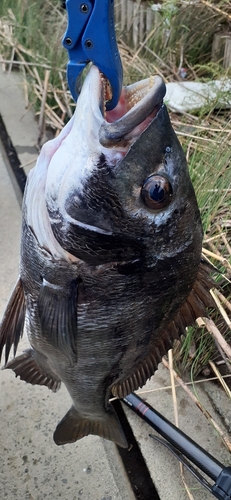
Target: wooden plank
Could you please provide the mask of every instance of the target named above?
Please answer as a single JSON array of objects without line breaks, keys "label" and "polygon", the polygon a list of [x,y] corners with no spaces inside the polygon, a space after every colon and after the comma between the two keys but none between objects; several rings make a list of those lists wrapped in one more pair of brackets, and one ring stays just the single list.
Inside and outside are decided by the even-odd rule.
[{"label": "wooden plank", "polygon": [[152,27],[152,22],[153,14],[151,9],[149,7],[146,11],[146,32],[149,33],[147,32],[151,31]]},{"label": "wooden plank", "polygon": [[129,32],[132,27],[133,21],[133,14],[134,4],[133,0],[127,0],[127,32]]},{"label": "wooden plank", "polygon": [[231,37],[229,34],[219,33],[215,33],[214,36],[213,40],[212,49],[211,60],[222,64],[224,68],[227,68],[231,66]]},{"label": "wooden plank", "polygon": [[124,31],[127,24],[127,2],[125,0],[121,0],[121,29],[122,33]]},{"label": "wooden plank", "polygon": [[140,11],[139,28],[139,41],[142,42],[144,40],[145,36],[145,9],[143,4],[141,4],[140,7]]},{"label": "wooden plank", "polygon": [[160,21],[160,16],[159,12],[153,12],[153,10],[145,4],[140,3],[143,0],[115,0],[115,17],[117,28],[124,33],[124,37],[127,43],[131,46],[137,48],[140,42],[144,40],[149,31],[153,29],[154,25],[158,25]]},{"label": "wooden plank", "polygon": [[139,40],[139,22],[140,4],[140,0],[136,1],[138,2],[134,2],[133,19],[133,37],[132,42],[133,40],[133,46],[136,48],[138,46]]},{"label": "wooden plank", "polygon": [[114,9],[114,15],[116,29],[117,28],[121,29],[121,1],[123,0],[115,0]]},{"label": "wooden plank", "polygon": [[212,61],[219,62],[221,62],[223,59],[224,52],[225,46],[225,38],[223,34],[221,33],[216,33],[213,38],[212,51]]},{"label": "wooden plank", "polygon": [[223,63],[223,67],[227,69],[229,67],[231,67],[231,36],[227,36],[225,45],[224,56]]}]

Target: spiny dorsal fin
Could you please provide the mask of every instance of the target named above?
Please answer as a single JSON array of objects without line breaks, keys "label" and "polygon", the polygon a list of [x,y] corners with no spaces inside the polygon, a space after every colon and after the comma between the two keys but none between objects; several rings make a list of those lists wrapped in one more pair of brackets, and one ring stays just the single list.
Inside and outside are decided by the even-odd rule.
[{"label": "spiny dorsal fin", "polygon": [[163,332],[161,332],[159,337],[156,341],[145,360],[139,364],[131,375],[112,387],[112,394],[117,397],[122,398],[134,391],[143,386],[150,377],[155,373],[162,358],[172,346],[174,339],[179,339],[181,335],[185,334],[185,328],[193,324],[198,317],[202,316],[207,316],[207,308],[216,307],[209,290],[215,285],[209,273],[211,269],[202,261],[199,267],[197,278],[190,293],[185,302],[181,307],[174,318]]},{"label": "spiny dorsal fin", "polygon": [[29,349],[19,356],[7,363],[5,367],[7,369],[11,369],[14,371],[15,375],[20,377],[20,379],[32,384],[33,385],[45,385],[55,393],[60,388],[61,382],[59,378],[50,368],[46,361],[44,356],[43,357],[41,367],[35,358],[36,354],[33,349]]},{"label": "spiny dorsal fin", "polygon": [[13,291],[6,308],[0,327],[0,359],[1,361],[2,351],[5,345],[5,364],[7,362],[12,345],[14,345],[14,356],[16,353],[18,344],[21,337],[23,333],[24,322],[25,316],[25,298],[22,283],[20,278],[19,278]]},{"label": "spiny dorsal fin", "polygon": [[123,448],[127,448],[128,446],[122,427],[114,410],[111,405],[109,410],[102,412],[102,417],[97,420],[91,420],[91,419],[82,417],[73,406],[67,413],[58,425],[54,433],[54,440],[57,445],[61,445],[74,442],[90,434],[96,435],[112,441]]}]

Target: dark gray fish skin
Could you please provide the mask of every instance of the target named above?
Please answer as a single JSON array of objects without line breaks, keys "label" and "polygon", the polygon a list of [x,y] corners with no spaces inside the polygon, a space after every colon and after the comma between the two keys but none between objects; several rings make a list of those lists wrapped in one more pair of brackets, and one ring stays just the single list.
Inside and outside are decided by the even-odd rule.
[{"label": "dark gray fish skin", "polygon": [[[198,266],[198,248],[201,252],[202,233],[200,217],[194,192],[189,175],[184,154],[177,138],[171,126],[166,108],[163,106],[149,127],[133,145],[123,160],[111,169],[107,164],[102,155],[99,161],[98,168],[81,188],[81,192],[73,190],[70,197],[66,199],[65,206],[66,214],[71,217],[72,221],[68,223],[60,211],[54,212],[48,208],[53,232],[57,240],[63,248],[77,257],[92,265],[100,265],[106,262],[139,259],[150,260],[150,266],[154,264],[157,259],[162,259],[166,256],[174,257],[191,244],[197,248],[196,257]],[[173,199],[169,207],[155,214],[146,208],[140,198],[140,188],[145,180],[153,173],[164,174],[170,179],[173,189]],[[90,230],[89,226],[98,229]]]},{"label": "dark gray fish skin", "polygon": [[[31,187],[29,178],[27,185],[23,210],[20,275],[26,310],[26,329],[31,346],[31,350],[9,362],[6,367],[11,368],[24,380],[45,385],[54,390],[58,390],[61,380],[66,385],[74,405],[58,426],[53,437],[58,445],[72,442],[91,433],[110,439],[121,446],[126,446],[127,442],[117,418],[109,401],[111,390],[115,393],[120,386],[123,394],[137,388],[154,372],[161,357],[161,340],[163,333],[187,299],[197,279],[201,257],[202,239],[202,229],[199,211],[183,151],[170,123],[166,108],[163,104],[148,127],[133,144],[122,160],[112,165],[107,160],[104,149],[99,155],[93,170],[64,193],[61,209],[59,193],[51,196],[47,190],[45,198],[51,226],[56,241],[65,252],[63,257],[55,258],[48,246],[39,242],[39,237],[28,221],[28,201]],[[146,207],[140,195],[141,188],[148,177],[156,173],[165,177],[171,182],[173,194],[170,203],[162,209],[154,210]],[[0,332],[0,351],[6,340],[6,326],[9,322],[7,308]],[[20,333],[11,332],[10,341],[17,348]],[[173,341],[169,337],[169,347]]]}]

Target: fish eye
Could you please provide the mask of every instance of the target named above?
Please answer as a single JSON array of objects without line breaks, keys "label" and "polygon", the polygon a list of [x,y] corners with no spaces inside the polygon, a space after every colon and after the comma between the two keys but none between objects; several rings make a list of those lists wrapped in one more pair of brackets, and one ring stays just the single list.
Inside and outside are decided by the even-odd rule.
[{"label": "fish eye", "polygon": [[159,175],[153,175],[149,177],[144,183],[141,190],[141,197],[146,206],[151,209],[156,210],[166,207],[170,202],[173,194],[172,187],[170,183],[166,177]]}]

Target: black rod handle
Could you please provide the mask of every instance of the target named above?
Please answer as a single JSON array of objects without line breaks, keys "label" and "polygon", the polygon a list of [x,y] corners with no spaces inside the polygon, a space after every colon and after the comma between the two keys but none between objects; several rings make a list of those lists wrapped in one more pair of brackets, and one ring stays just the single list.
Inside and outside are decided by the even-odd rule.
[{"label": "black rod handle", "polygon": [[140,397],[133,393],[132,393],[121,400],[145,421],[160,434],[178,450],[182,453],[192,462],[197,466],[209,477],[215,481],[218,477],[224,468],[224,465],[223,465],[208,453],[178,428],[172,424],[147,403],[143,401]]}]

